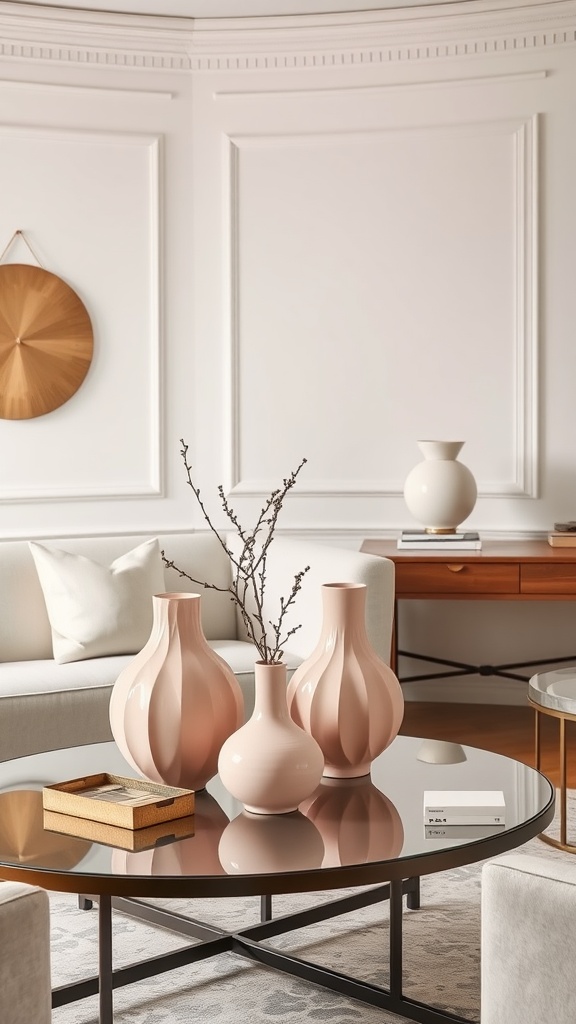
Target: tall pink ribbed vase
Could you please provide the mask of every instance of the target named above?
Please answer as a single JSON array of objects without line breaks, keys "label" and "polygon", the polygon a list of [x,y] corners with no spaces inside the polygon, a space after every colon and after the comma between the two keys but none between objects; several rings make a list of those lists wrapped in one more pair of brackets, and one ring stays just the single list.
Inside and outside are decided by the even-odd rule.
[{"label": "tall pink ribbed vase", "polygon": [[404,714],[404,699],[398,679],[390,668],[377,656],[368,639],[365,623],[366,585],[350,583],[333,583],[322,585],[323,619],[321,634],[316,650],[296,670],[288,686],[288,705],[292,718],[316,739],[322,750],[325,760],[324,775],[337,778],[358,777],[369,773],[372,760],[391,744],[398,733]]},{"label": "tall pink ribbed vase", "polygon": [[110,704],[110,723],[114,738],[124,757],[145,778],[172,786],[201,790],[217,771],[218,755],[225,740],[241,725],[244,715],[243,697],[238,681],[225,661],[210,648],[202,630],[200,614],[201,596],[188,593],[165,593],[153,596],[153,628],[146,645],[120,674],[113,688]]}]

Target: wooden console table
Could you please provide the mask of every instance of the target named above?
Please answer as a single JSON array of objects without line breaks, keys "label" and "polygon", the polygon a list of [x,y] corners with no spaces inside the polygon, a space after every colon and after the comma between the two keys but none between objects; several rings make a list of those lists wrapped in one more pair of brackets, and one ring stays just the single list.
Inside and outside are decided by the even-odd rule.
[{"label": "wooden console table", "polygon": [[[362,551],[391,559],[395,564],[396,600],[576,601],[576,547],[551,547],[546,540],[506,541],[485,541],[481,551],[449,551],[398,550],[395,540],[366,539],[361,546]],[[576,661],[576,654],[564,657],[502,665],[470,665],[402,650],[399,645],[398,630],[398,617],[395,613],[391,664],[398,674],[398,657],[403,656],[447,667],[450,671],[404,677],[400,681],[408,682],[475,674],[526,681],[531,677],[512,671],[536,665]]]}]

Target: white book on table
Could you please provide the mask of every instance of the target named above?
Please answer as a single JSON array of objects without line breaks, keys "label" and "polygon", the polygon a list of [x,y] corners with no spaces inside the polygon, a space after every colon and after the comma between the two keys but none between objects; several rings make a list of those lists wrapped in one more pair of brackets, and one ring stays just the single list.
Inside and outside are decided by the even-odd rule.
[{"label": "white book on table", "polygon": [[505,823],[505,804],[503,791],[425,791],[423,801],[424,825],[471,825],[475,824],[490,825],[501,825]]},{"label": "white book on table", "polygon": [[447,543],[464,540],[480,540],[479,534],[475,531],[456,531],[445,534],[429,532],[425,530],[413,529],[407,529],[401,531],[400,539],[405,540],[410,540],[435,541]]},{"label": "white book on table", "polygon": [[505,819],[504,812],[497,814],[482,815],[473,813],[468,815],[458,814],[446,814],[442,815],[437,813],[425,814],[424,819],[425,826],[451,826],[456,827],[460,825],[474,826],[475,825],[483,825],[492,826],[505,824]]},{"label": "white book on table", "polygon": [[481,550],[482,543],[478,533],[474,531],[459,531],[449,534],[434,534],[419,530],[403,530],[397,541],[398,549],[410,548],[426,550]]},{"label": "white book on table", "polygon": [[404,550],[442,551],[446,553],[461,550],[478,551],[482,550],[482,544],[481,540],[475,541],[452,541],[448,543],[444,542],[433,542],[397,539],[397,549]]}]

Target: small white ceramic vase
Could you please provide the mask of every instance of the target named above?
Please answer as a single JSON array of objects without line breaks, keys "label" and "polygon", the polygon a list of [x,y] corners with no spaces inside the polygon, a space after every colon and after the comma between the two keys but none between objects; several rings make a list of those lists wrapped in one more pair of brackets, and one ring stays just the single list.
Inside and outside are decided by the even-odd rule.
[{"label": "small white ceramic vase", "polygon": [[295,811],[300,803],[314,791],[321,779],[324,763],[322,752],[316,741],[293,722],[288,711],[286,689],[286,664],[270,664],[259,661],[255,665],[255,706],[251,719],[223,743],[218,762],[219,775],[226,789],[243,804],[247,811],[257,814],[283,814]]},{"label": "small white ceramic vase", "polygon": [[477,500],[477,486],[471,471],[456,459],[465,442],[459,441],[418,441],[418,445],[425,459],[414,467],[407,477],[404,486],[404,499],[409,510],[416,520],[424,526],[428,533],[452,533],[471,513]]},{"label": "small white ceramic vase", "polygon": [[239,727],[244,718],[244,703],[239,683],[227,663],[210,648],[202,630],[200,614],[201,596],[189,593],[165,593],[153,596],[153,626],[150,638],[144,647],[120,674],[113,688],[110,703],[110,722],[113,735],[122,754],[135,769],[146,778],[172,786],[200,790],[216,774],[219,751],[225,739]]}]

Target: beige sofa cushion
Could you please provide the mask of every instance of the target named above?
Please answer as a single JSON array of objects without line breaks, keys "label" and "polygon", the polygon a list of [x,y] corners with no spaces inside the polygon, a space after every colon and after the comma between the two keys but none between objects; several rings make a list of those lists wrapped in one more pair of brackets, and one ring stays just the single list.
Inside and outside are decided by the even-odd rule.
[{"label": "beige sofa cushion", "polygon": [[152,628],[152,596],[164,591],[164,568],[157,539],[151,539],[130,550],[107,565],[82,555],[32,542],[30,546],[40,581],[51,627],[54,661],[61,664],[112,655],[138,653],[147,642]]}]

